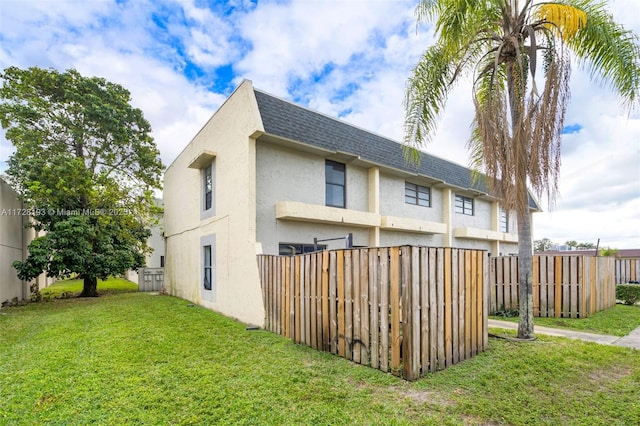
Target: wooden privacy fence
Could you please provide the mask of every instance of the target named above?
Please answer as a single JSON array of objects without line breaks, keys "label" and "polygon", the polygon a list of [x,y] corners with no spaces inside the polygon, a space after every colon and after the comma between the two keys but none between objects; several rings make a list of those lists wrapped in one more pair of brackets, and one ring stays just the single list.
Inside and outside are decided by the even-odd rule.
[{"label": "wooden privacy fence", "polygon": [[[614,259],[607,257],[577,256],[542,256],[534,255],[533,260],[533,301],[534,317],[562,317],[583,318],[615,305],[616,301],[614,273]],[[490,309],[491,313],[508,310],[517,310],[519,302],[518,257],[511,256],[490,258]]]},{"label": "wooden privacy fence", "polygon": [[487,347],[487,307],[484,302],[488,293],[488,268],[485,251],[404,246],[401,247],[352,249],[324,251],[290,257],[259,254],[258,259],[265,309],[265,328],[302,344],[344,357],[357,363],[373,367],[411,380],[471,357]]},{"label": "wooden privacy fence", "polygon": [[640,281],[640,258],[629,258],[623,259],[615,258],[615,284],[625,284],[631,282],[635,282]]}]

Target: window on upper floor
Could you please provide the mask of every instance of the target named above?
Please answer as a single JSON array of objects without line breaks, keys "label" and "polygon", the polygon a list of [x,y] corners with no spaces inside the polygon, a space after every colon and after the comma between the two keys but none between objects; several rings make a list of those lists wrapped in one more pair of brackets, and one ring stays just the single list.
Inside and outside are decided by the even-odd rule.
[{"label": "window on upper floor", "polygon": [[468,215],[474,215],[474,203],[472,198],[471,198],[455,194],[455,212],[458,213]]},{"label": "window on upper floor", "polygon": [[500,231],[503,232],[509,232],[509,216],[507,211],[501,209],[500,212]]},{"label": "window on upper floor", "polygon": [[427,207],[431,207],[430,196],[430,188],[412,183],[408,182],[405,182],[405,203]]},{"label": "window on upper floor", "polygon": [[344,164],[329,160],[326,160],[325,165],[326,197],[325,201],[327,206],[345,208],[346,206],[346,168]]},{"label": "window on upper floor", "polygon": [[200,210],[200,219],[203,220],[213,216],[216,214],[216,163],[214,158],[201,167],[200,171],[201,175],[201,187],[200,191],[201,195]]},{"label": "window on upper floor", "polygon": [[203,206],[203,210],[206,211],[212,208],[213,204],[213,165],[211,164],[204,169],[203,176],[203,199],[204,203]]}]

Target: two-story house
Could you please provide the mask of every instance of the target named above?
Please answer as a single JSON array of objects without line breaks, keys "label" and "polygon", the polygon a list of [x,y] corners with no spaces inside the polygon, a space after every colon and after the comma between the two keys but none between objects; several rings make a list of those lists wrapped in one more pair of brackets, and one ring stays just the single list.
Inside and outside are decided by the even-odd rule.
[{"label": "two-story house", "polygon": [[[249,323],[262,325],[264,314],[256,258],[256,253],[287,254],[306,252],[318,248],[341,248],[347,245],[368,246],[417,245],[482,249],[495,255],[517,253],[516,219],[500,208],[500,200],[491,196],[481,180],[474,180],[468,168],[425,153],[418,165],[406,162],[401,144],[344,122],[254,89],[250,81],[244,81],[225,102],[167,169],[164,182],[166,256],[165,287],[170,293]],[[532,197],[531,208],[535,212],[539,207]]]}]

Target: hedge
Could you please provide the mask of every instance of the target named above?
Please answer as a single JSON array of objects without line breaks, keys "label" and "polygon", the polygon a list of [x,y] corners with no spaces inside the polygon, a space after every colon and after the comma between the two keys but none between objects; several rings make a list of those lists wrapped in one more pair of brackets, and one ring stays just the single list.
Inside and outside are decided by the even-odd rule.
[{"label": "hedge", "polygon": [[640,284],[620,284],[616,286],[616,299],[623,301],[626,305],[633,305],[640,301]]}]

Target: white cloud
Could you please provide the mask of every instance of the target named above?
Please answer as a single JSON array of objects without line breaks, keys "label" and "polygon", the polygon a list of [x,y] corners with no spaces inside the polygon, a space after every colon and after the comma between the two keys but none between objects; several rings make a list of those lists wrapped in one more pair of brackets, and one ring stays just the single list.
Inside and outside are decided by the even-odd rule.
[{"label": "white cloud", "polygon": [[[0,64],[3,69],[9,65],[51,67],[61,70],[73,67],[86,75],[98,75],[130,89],[134,105],[142,109],[151,123],[164,163],[169,165],[241,79],[250,78],[256,87],[392,138],[402,140],[404,113],[402,103],[407,76],[423,50],[432,43],[432,31],[423,25],[417,34],[414,13],[415,1],[261,1],[256,4],[247,0],[208,4],[194,0],[117,2],[109,0],[47,2],[34,0],[5,0],[0,3]],[[564,136],[560,194],[554,211],[535,214],[534,236],[561,242],[568,240],[596,242],[620,248],[640,246],[640,113],[627,117],[609,88],[594,84],[584,71],[575,66],[571,84],[572,97],[565,123],[582,126],[578,132]],[[467,165],[469,154],[465,146],[474,110],[468,81],[452,92],[428,152]],[[615,18],[640,35],[640,15],[636,13],[636,0],[617,0],[610,2]],[[0,136],[0,162],[6,160],[13,147]],[[221,65],[233,75],[219,74]]]}]

